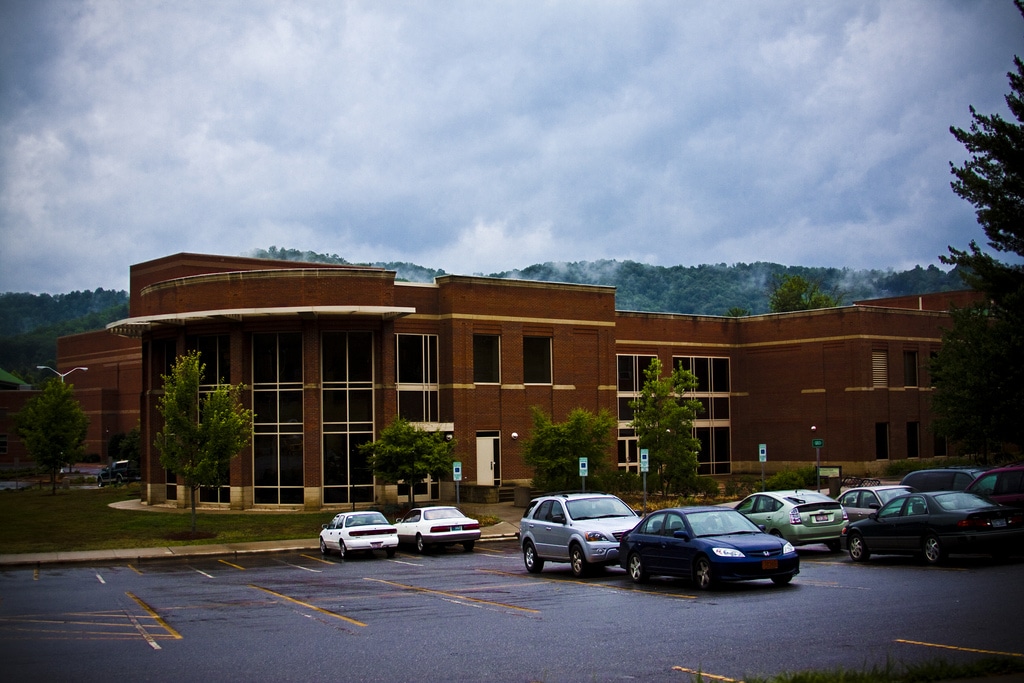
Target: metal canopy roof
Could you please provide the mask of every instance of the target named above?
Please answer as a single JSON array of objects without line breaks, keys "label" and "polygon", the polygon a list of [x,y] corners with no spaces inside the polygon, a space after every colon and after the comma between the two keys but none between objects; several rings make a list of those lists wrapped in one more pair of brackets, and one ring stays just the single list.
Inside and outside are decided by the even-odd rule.
[{"label": "metal canopy roof", "polygon": [[227,309],[195,311],[128,318],[113,322],[105,326],[108,331],[119,336],[138,338],[145,333],[160,327],[171,327],[204,322],[235,322],[276,317],[294,317],[302,319],[309,319],[354,316],[375,317],[385,321],[415,313],[416,309],[411,307],[365,306],[301,306],[299,307],[284,307]]}]

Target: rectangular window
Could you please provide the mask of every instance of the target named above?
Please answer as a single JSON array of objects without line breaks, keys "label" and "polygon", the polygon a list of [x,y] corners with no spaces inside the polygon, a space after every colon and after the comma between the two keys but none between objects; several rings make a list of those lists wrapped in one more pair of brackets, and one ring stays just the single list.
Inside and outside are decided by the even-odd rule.
[{"label": "rectangular window", "polygon": [[399,415],[410,422],[438,422],[438,401],[439,387],[437,377],[438,336],[432,335],[398,334],[396,338],[397,349],[396,356],[396,372]]},{"label": "rectangular window", "polygon": [[473,335],[473,359],[474,363],[473,372],[474,383],[500,383],[501,379],[500,372],[500,335]]},{"label": "rectangular window", "polygon": [[0,454],[8,454],[8,434],[0,434]]},{"label": "rectangular window", "polygon": [[871,360],[872,364],[872,387],[888,387],[888,355],[886,350],[876,350],[872,352]]},{"label": "rectangular window", "polygon": [[946,456],[948,452],[946,438],[943,436],[935,435],[933,443],[933,456],[937,457]]},{"label": "rectangular window", "polygon": [[920,434],[920,426],[919,422],[909,422],[906,424],[907,438],[907,458],[917,458],[920,454],[919,450],[920,448],[919,440]]},{"label": "rectangular window", "polygon": [[903,355],[904,365],[904,386],[909,387],[915,387],[919,386],[918,373],[918,353],[915,351],[904,351]]},{"label": "rectangular window", "polygon": [[[321,353],[322,390],[322,470],[323,500],[325,504],[364,503],[373,501],[373,476],[365,454],[358,447],[373,440],[374,414],[374,349],[373,333],[368,331],[327,331],[322,334]],[[423,377],[426,370],[421,352],[410,360],[408,371],[417,371],[416,377]],[[398,345],[399,353],[409,352],[412,345]],[[422,344],[420,335],[409,335]]]},{"label": "rectangular window", "polygon": [[[226,335],[204,335],[200,336],[190,336],[186,341],[186,346],[199,352],[201,362],[204,366],[202,383],[199,388],[201,396],[210,395],[218,386],[231,384],[230,357],[230,337]],[[214,487],[202,486],[199,490],[199,500],[204,503],[230,503],[229,467],[225,462],[220,475],[221,485]]]},{"label": "rectangular window", "polygon": [[545,337],[523,337],[523,344],[524,384],[552,384],[552,365],[551,338]]},{"label": "rectangular window", "polygon": [[618,420],[624,422],[633,421],[633,409],[628,405],[638,397],[644,384],[646,371],[656,356],[647,356],[621,355],[617,357]]},{"label": "rectangular window", "polygon": [[303,484],[303,436],[302,341],[300,333],[253,334],[252,340],[254,432],[253,449],[254,503],[301,505],[304,499]]},{"label": "rectangular window", "polygon": [[888,423],[876,423],[875,430],[875,439],[876,459],[884,460],[889,458],[889,447],[888,443],[889,435],[889,427]]}]

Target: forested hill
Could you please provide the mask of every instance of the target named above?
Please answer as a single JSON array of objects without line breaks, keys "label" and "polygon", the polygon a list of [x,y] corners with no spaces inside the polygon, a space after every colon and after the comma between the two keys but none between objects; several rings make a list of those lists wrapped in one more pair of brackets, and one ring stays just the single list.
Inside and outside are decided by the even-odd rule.
[{"label": "forested hill", "polygon": [[[798,275],[819,284],[822,290],[838,293],[843,303],[864,299],[965,289],[959,275],[933,266],[902,271],[860,270],[785,266],[769,263],[661,267],[629,261],[604,260],[572,262],[550,262],[499,273],[458,273],[501,278],[615,286],[617,310],[723,315],[741,310],[753,315],[768,311],[768,290],[774,275]],[[56,340],[59,336],[101,329],[108,323],[128,316],[128,295],[125,291],[99,290],[56,294],[0,293],[0,367],[32,383],[45,379],[47,372],[36,370],[36,365],[56,365]],[[320,263],[350,263],[338,255],[272,247],[247,254],[254,257]],[[399,279],[414,282],[430,282],[447,272],[404,262],[377,262],[370,265],[395,271]]]},{"label": "forested hill", "polygon": [[[491,277],[616,286],[616,309],[621,310],[716,315],[725,315],[732,309],[740,309],[756,314],[768,312],[768,291],[773,275],[798,275],[820,284],[822,290],[839,293],[844,303],[866,299],[966,289],[957,272],[941,270],[935,266],[899,271],[786,266],[769,263],[661,267],[630,261],[603,260],[572,262],[549,262],[530,266],[523,269],[487,274]],[[326,263],[350,263],[339,256],[272,247],[249,254],[255,257]],[[400,279],[416,282],[429,282],[446,272],[403,262],[376,262],[369,265],[395,270]]]}]

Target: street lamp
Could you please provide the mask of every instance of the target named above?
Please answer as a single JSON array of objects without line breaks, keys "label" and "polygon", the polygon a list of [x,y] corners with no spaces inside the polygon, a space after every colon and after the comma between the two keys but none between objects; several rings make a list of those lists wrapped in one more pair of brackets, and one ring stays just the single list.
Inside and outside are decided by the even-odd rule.
[{"label": "street lamp", "polygon": [[[819,493],[821,488],[820,483],[820,440],[814,439],[811,446],[815,447],[816,455],[816,482],[817,490]],[[812,424],[811,429],[813,435],[816,431],[816,426]]]},{"label": "street lamp", "polygon": [[61,378],[61,382],[64,383],[66,376],[77,370],[87,371],[89,369],[86,367],[78,366],[66,372],[62,373],[58,371],[51,367],[44,365],[37,365],[37,369],[46,369],[57,374]]}]

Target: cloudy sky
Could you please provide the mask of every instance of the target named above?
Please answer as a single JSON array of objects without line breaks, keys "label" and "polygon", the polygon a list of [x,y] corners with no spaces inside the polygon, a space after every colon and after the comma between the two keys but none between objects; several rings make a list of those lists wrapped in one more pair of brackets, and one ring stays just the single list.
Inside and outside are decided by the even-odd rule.
[{"label": "cloudy sky", "polygon": [[549,261],[629,259],[660,265],[770,261],[791,265],[897,269],[935,264],[948,247],[984,239],[971,206],[951,193],[949,162],[962,163],[966,154],[947,129],[970,125],[969,105],[984,113],[1003,113],[1013,55],[1024,52],[1024,21],[1009,0],[708,1],[376,2],[0,0],[0,291],[60,292],[98,287],[127,289],[129,265],[183,251],[237,255],[272,246],[337,254],[352,262],[409,261],[459,274],[489,273]]}]

